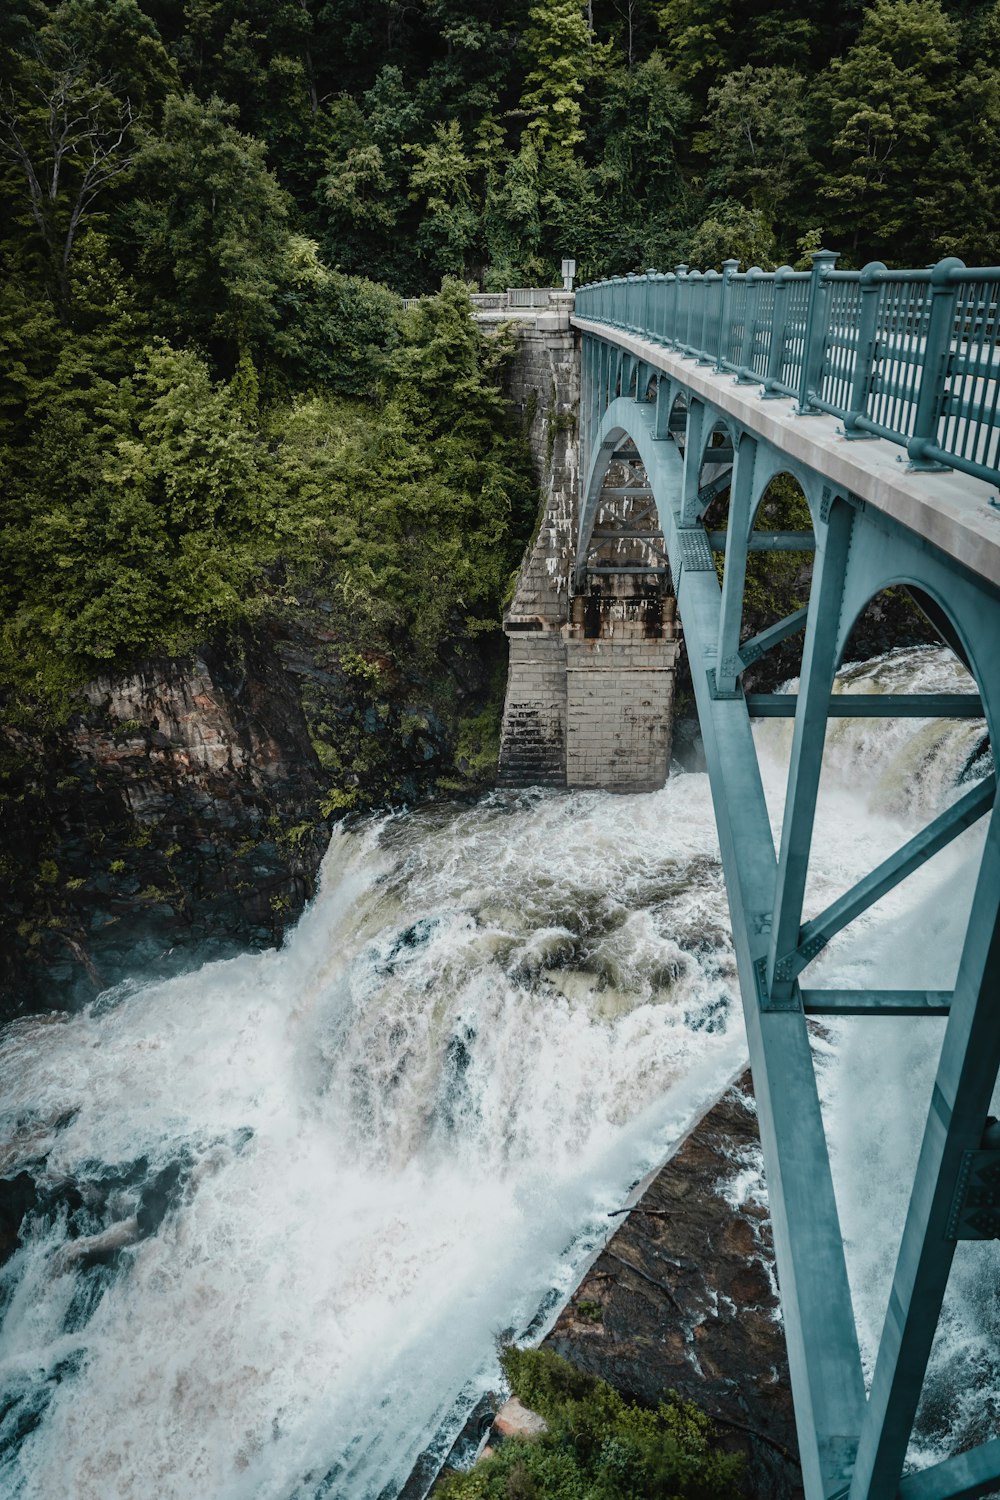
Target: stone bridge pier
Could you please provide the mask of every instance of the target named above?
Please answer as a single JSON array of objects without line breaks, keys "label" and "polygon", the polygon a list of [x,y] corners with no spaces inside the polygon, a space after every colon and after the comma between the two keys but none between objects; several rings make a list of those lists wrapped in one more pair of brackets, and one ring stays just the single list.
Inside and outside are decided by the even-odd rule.
[{"label": "stone bridge pier", "polygon": [[509,394],[529,418],[529,438],[544,493],[538,531],[527,552],[503,623],[509,644],[509,670],[501,740],[498,782],[504,786],[543,785],[647,792],[662,787],[669,770],[675,663],[679,647],[675,602],[663,539],[646,475],[634,447],[626,444],[610,466],[598,509],[586,571],[574,578],[579,507],[578,428],[580,397],[580,340],[570,327],[573,294],[553,292],[543,306],[476,309],[483,324],[500,316],[518,319],[519,353],[509,377]]}]

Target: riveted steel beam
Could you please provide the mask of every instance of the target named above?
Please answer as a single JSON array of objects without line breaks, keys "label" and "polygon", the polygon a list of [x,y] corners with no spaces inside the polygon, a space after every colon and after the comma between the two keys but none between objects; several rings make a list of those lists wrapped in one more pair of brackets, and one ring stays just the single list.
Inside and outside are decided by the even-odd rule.
[{"label": "riveted steel beam", "polygon": [[855,990],[804,988],[799,991],[803,1012],[808,1015],[841,1016],[943,1016],[949,1013],[952,991],[911,990]]},{"label": "riveted steel beam", "polygon": [[748,666],[759,659],[776,646],[805,628],[808,610],[803,607],[740,645],[739,654],[744,666]]},{"label": "riveted steel beam", "polygon": [[905,1476],[900,1482],[897,1492],[898,1500],[977,1500],[1000,1489],[1000,1439],[994,1439],[975,1448],[916,1473]]},{"label": "riveted steel beam", "polygon": [[831,938],[987,813],[994,804],[996,789],[994,779],[990,777],[974,787],[816,917],[802,926],[797,947],[780,958],[782,976],[795,978],[818,954]]},{"label": "riveted steel beam", "polygon": [[[748,550],[752,552],[795,551],[813,551],[815,547],[815,537],[811,531],[754,531],[749,537]],[[724,551],[727,545],[728,531],[713,531],[708,534],[713,550]]]},{"label": "riveted steel beam", "polygon": [[996,995],[1000,982],[1000,815],[995,808],[990,822],[902,1238],[852,1478],[849,1500],[895,1500],[957,1241],[949,1236],[956,1187],[966,1154],[979,1150],[1000,1062],[1000,1030],[996,1023]]},{"label": "riveted steel beam", "polygon": [[[983,706],[978,694],[845,694],[833,694],[824,708],[823,717],[838,718],[859,717],[888,718],[959,718],[971,719],[983,717]],[[801,694],[782,694],[749,694],[746,699],[748,710],[753,718],[795,717]]]}]

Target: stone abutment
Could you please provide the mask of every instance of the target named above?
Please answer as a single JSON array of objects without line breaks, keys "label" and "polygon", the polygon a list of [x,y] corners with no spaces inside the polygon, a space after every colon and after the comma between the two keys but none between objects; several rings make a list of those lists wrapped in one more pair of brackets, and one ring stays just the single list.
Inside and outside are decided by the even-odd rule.
[{"label": "stone abutment", "polygon": [[548,306],[518,317],[518,353],[508,377],[510,398],[524,412],[543,497],[538,530],[527,552],[503,623],[510,647],[498,779],[505,786],[544,785],[646,792],[662,786],[669,771],[675,664],[679,647],[675,611],[661,535],[636,452],[615,454],[598,514],[583,590],[573,588],[579,511],[578,422],[580,391],[579,341],[569,324],[572,294],[553,293]]}]

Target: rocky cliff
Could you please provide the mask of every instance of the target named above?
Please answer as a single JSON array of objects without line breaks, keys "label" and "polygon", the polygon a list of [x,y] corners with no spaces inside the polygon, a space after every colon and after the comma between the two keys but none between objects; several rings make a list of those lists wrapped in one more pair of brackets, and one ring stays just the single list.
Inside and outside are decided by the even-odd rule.
[{"label": "rocky cliff", "polygon": [[295,683],[281,665],[271,640],[246,638],[207,646],[188,658],[148,662],[125,676],[100,678],[86,685],[79,710],[62,729],[44,734],[8,729],[4,737],[2,880],[0,902],[10,940],[4,944],[0,976],[4,1013],[80,1002],[130,971],[165,972],[196,959],[275,942],[310,894],[327,837],[318,806],[323,784]]},{"label": "rocky cliff", "polygon": [[745,1494],[756,1500],[799,1500],[802,1494],[791,1398],[753,1096],[749,1072],[704,1117],[676,1153],[652,1179],[590,1267],[544,1342],[553,1350],[630,1397],[652,1405],[674,1390],[712,1416],[722,1445],[745,1455]]},{"label": "rocky cliff", "polygon": [[427,683],[386,667],[345,642],[321,600],[312,600],[266,631],[208,643],[186,658],[153,661],[88,684],[66,726],[45,733],[7,727],[0,739],[0,1020],[25,1011],[77,1005],[129,974],[160,975],[243,948],[276,945],[311,895],[333,818],[346,812],[476,788],[483,763],[492,766],[484,708],[490,693],[490,645],[458,636],[447,643],[438,682]]}]

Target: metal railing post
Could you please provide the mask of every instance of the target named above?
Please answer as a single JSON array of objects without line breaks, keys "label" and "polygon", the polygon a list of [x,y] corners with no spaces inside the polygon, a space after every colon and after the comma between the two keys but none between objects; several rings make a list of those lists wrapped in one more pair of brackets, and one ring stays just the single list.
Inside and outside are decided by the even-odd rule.
[{"label": "metal railing post", "polygon": [[696,356],[698,351],[692,342],[697,298],[701,295],[703,278],[702,273],[696,269],[688,274],[685,280],[685,285],[687,297],[687,315],[685,320],[684,339],[681,351],[688,356]]},{"label": "metal railing post", "polygon": [[680,339],[679,334],[682,303],[682,284],[686,284],[686,278],[689,266],[685,263],[678,263],[675,268],[675,278],[670,341],[675,350],[679,347]]},{"label": "metal railing post", "polygon": [[859,316],[854,369],[848,411],[844,417],[844,436],[850,439],[872,438],[876,435],[863,431],[857,424],[857,419],[868,415],[868,399],[871,392],[878,360],[878,322],[883,276],[887,270],[883,262],[876,261],[866,265],[859,275]]},{"label": "metal railing post", "polygon": [[802,415],[818,410],[811,398],[822,393],[822,383],[829,333],[830,306],[832,286],[825,273],[834,268],[838,253],[819,249],[812,254],[812,267],[798,403],[797,410]]},{"label": "metal railing post", "polygon": [[956,257],[949,257],[937,263],[930,274],[931,302],[912,437],[906,445],[910,469],[932,469],[947,467],[927,452],[937,444],[938,425],[943,405],[951,355],[958,288],[952,277],[952,272],[964,268],[964,262]]},{"label": "metal railing post", "polygon": [[654,276],[654,285],[651,291],[651,335],[655,341],[661,343],[665,342],[665,333],[664,328],[667,305],[667,294],[666,283],[673,278],[668,275],[658,272]]},{"label": "metal railing post", "polygon": [[760,293],[760,285],[765,274],[760,267],[753,266],[746,272],[746,292],[743,335],[739,359],[739,368],[736,375],[737,383],[744,384],[755,383],[758,378],[753,371],[753,363],[757,331],[756,316]]},{"label": "metal railing post", "polygon": [[732,258],[723,261],[723,278],[717,349],[717,357],[715,363],[715,372],[720,374],[727,364],[726,353],[728,346],[729,322],[731,299],[731,282],[739,267],[739,259]]},{"label": "metal railing post", "polygon": [[779,388],[786,348],[788,305],[791,287],[789,278],[794,274],[792,266],[785,265],[777,269],[774,275],[774,294],[766,375],[764,381],[764,399],[778,399],[784,394]]},{"label": "metal railing post", "polygon": [[700,347],[697,352],[699,365],[711,365],[715,363],[711,350],[716,341],[716,324],[718,320],[717,307],[722,288],[722,277],[713,268],[704,273],[702,296],[703,300],[702,313],[700,324]]},{"label": "metal railing post", "polygon": [[637,312],[638,293],[637,284],[639,279],[634,272],[629,272],[626,277],[625,296],[625,307],[626,311],[624,325],[627,331],[633,333],[638,331],[635,319]]}]

